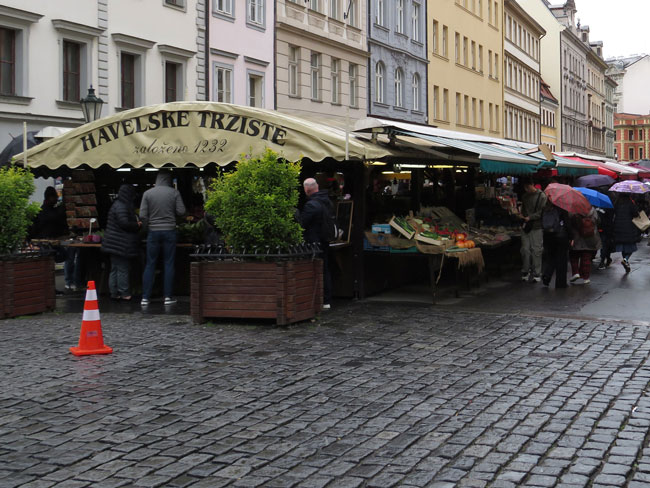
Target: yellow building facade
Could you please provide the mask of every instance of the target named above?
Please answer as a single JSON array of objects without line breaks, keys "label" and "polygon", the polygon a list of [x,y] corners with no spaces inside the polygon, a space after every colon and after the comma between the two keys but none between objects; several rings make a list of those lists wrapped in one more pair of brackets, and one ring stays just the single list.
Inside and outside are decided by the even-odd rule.
[{"label": "yellow building facade", "polygon": [[503,0],[428,0],[427,7],[428,14],[427,45],[429,63],[428,72],[428,111],[430,124],[446,129],[498,137],[503,136],[503,11]]}]

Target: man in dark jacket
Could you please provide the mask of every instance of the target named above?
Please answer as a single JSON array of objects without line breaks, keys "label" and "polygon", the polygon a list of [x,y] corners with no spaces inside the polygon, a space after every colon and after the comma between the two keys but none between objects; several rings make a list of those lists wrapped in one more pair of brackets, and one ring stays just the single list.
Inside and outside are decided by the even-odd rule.
[{"label": "man in dark jacket", "polygon": [[41,208],[30,230],[30,238],[57,238],[68,234],[68,229],[64,205],[58,205],[58,195],[55,187],[49,186],[44,193],[44,199]]},{"label": "man in dark jacket", "polygon": [[112,299],[131,300],[129,276],[130,266],[130,259],[139,256],[139,244],[138,235],[141,223],[137,218],[134,208],[136,194],[134,186],[128,184],[124,184],[120,187],[116,201],[112,205],[109,211],[105,233],[102,245],[102,251],[110,254],[111,262],[111,269],[109,277],[109,288]]},{"label": "man in dark jacket", "polygon": [[148,306],[153,287],[154,275],[157,261],[162,247],[164,266],[164,305],[170,305],[176,302],[173,296],[174,275],[176,244],[176,217],[184,215],[186,210],[179,192],[172,187],[172,177],[169,172],[161,171],[157,176],[155,187],[146,191],[143,196],[140,211],[140,218],[144,226],[148,227],[146,264],[143,276],[143,293],[141,305]]},{"label": "man in dark jacket", "polygon": [[303,187],[308,200],[304,206],[300,216],[300,221],[304,231],[304,240],[308,243],[319,243],[322,250],[323,266],[323,309],[329,309],[331,300],[331,276],[329,270],[329,243],[322,234],[324,212],[333,212],[332,204],[329,198],[327,190],[319,190],[318,184],[314,178],[307,178],[303,183]]}]

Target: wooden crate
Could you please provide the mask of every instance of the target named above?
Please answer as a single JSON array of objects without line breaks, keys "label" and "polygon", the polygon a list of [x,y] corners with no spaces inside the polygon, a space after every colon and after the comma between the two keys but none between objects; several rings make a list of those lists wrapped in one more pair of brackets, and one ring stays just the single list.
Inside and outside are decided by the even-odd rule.
[{"label": "wooden crate", "polygon": [[321,311],[323,300],[322,260],[303,259],[291,261],[265,262],[201,261],[191,263],[191,315],[194,322],[202,323],[207,317],[222,318],[241,318],[274,319],[280,325],[311,319]]},{"label": "wooden crate", "polygon": [[49,311],[55,309],[55,290],[54,261],[52,256],[19,256],[0,259],[0,276],[3,276],[3,282],[0,286],[0,318],[6,318]]}]

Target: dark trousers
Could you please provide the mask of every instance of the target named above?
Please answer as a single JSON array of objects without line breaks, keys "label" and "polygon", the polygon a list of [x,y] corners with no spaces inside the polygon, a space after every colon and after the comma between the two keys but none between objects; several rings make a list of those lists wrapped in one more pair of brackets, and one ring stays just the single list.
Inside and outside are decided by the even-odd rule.
[{"label": "dark trousers", "polygon": [[564,236],[558,236],[552,233],[544,233],[544,260],[542,278],[548,284],[555,273],[555,288],[567,288],[567,278],[568,258],[569,244],[568,237]]},{"label": "dark trousers", "polygon": [[163,283],[164,297],[169,297],[173,296],[174,280],[175,252],[176,252],[176,230],[169,230],[167,231],[149,231],[147,238],[146,255],[146,264],[143,276],[143,299],[150,299],[153,288],[155,271],[159,255],[162,249],[164,268],[164,278]]}]

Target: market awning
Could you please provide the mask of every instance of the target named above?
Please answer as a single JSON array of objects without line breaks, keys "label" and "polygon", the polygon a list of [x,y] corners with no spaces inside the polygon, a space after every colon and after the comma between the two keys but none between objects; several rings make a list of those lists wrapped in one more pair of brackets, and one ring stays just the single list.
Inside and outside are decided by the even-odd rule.
[{"label": "market awning", "polygon": [[609,166],[607,162],[598,160],[585,159],[574,155],[562,155],[562,158],[575,161],[592,166],[598,169],[598,174],[603,174],[611,177],[615,179],[637,179],[637,173],[631,168],[627,168],[621,165],[616,166],[622,166],[613,168]]},{"label": "market awning", "polygon": [[554,154],[553,156],[556,162],[556,168],[558,176],[584,176],[590,174],[596,174],[599,172],[599,168],[580,161],[570,159]]},{"label": "market awning", "polygon": [[[178,167],[193,165],[200,167],[213,163],[223,166],[240,159],[243,154],[260,154],[268,147],[292,162],[304,158],[319,162],[327,158],[342,160],[349,159],[353,160],[378,159],[393,154],[389,148],[363,140],[341,129],[270,110],[215,102],[174,102],[127,110],[81,126],[26,151],[28,167],[45,167],[53,169],[63,166],[74,168],[84,164],[94,168],[106,165],[115,168],[127,165],[136,168],[146,166],[159,167],[168,164]],[[22,155],[17,155],[13,160],[21,163]]]}]

